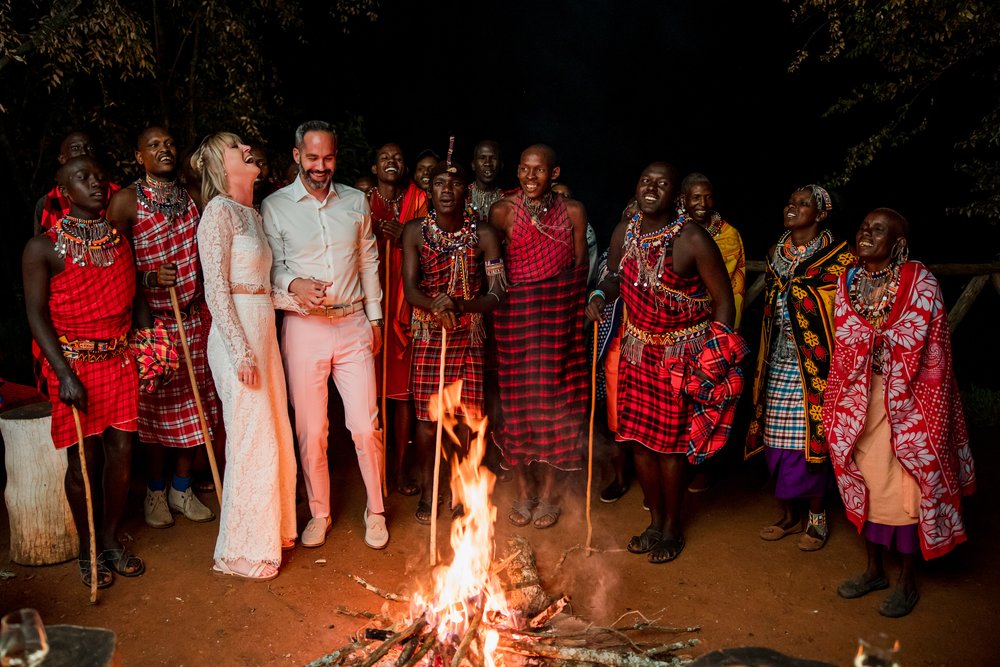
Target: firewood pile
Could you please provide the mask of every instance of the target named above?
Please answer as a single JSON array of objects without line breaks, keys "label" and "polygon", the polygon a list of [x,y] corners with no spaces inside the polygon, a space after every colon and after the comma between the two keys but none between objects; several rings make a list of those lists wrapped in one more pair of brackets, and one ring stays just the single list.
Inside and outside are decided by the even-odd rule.
[{"label": "firewood pile", "polygon": [[[409,618],[400,620],[383,619],[385,627],[367,627],[352,642],[310,663],[306,667],[496,667],[531,665],[602,665],[618,667],[663,667],[687,664],[692,659],[681,652],[700,643],[697,638],[682,636],[699,631],[698,627],[665,627],[635,611],[624,615],[609,627],[599,627],[571,614],[571,602],[568,596],[550,597],[542,587],[531,546],[523,538],[515,537],[508,542],[506,552],[493,562],[492,575],[501,580],[509,614],[486,610],[485,592],[458,604],[461,608],[412,613]],[[444,631],[431,620],[454,615],[464,613],[468,621],[459,633]],[[367,589],[389,599],[406,599],[402,596],[382,592],[364,582]],[[628,617],[633,617],[630,625],[620,624]],[[354,613],[369,618],[372,614]]]}]

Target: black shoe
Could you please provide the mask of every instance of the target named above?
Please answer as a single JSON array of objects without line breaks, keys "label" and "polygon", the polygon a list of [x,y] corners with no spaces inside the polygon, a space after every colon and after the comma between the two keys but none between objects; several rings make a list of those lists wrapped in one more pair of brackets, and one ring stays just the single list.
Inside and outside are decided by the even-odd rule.
[{"label": "black shoe", "polygon": [[614,481],[604,489],[603,489],[599,497],[602,502],[607,503],[613,503],[617,501],[625,495],[629,488],[629,484],[623,484],[619,485],[616,480]]}]

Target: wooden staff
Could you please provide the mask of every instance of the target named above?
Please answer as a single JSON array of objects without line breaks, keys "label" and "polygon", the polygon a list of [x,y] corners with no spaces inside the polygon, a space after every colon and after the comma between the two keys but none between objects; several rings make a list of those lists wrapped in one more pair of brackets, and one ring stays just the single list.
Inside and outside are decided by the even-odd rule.
[{"label": "wooden staff", "polygon": [[439,478],[442,449],[443,422],[445,409],[444,400],[445,368],[445,359],[447,343],[446,328],[442,325],[441,352],[439,366],[439,389],[438,394],[439,406],[436,433],[435,457],[432,488],[433,488],[430,524],[430,554],[429,558],[431,567],[436,566],[436,533],[437,501],[439,490]]},{"label": "wooden staff", "polygon": [[205,416],[202,402],[193,365],[188,342],[182,321],[182,316],[175,287],[170,286],[169,293],[177,324],[182,347],[195,400],[200,426],[205,443],[218,501],[221,510],[222,504],[222,486],[210,433]]},{"label": "wooden staff", "polygon": [[71,405],[77,434],[81,470],[83,475],[85,494],[87,505],[87,513],[89,532],[89,544],[91,579],[90,603],[96,603],[98,587],[97,564],[96,532],[91,487],[84,449],[84,437],[79,413],[77,407]]},{"label": "wooden staff", "polygon": [[[385,263],[385,311],[383,315],[384,320],[382,347],[382,384],[381,407],[383,442],[381,466],[381,477],[383,497],[388,497],[387,474],[386,463],[387,457],[386,453],[388,445],[387,392],[388,346],[388,338],[390,330],[389,319],[390,290],[389,285],[391,240],[386,238],[384,259]],[[396,471],[397,475],[403,474],[401,470]]]},{"label": "wooden staff", "polygon": [[598,343],[599,339],[598,324],[595,320],[593,327],[593,348],[591,378],[591,406],[589,422],[587,487],[586,494],[586,523],[587,527],[586,542],[586,553],[588,557],[591,553],[592,533],[591,510],[591,496],[593,472],[593,450],[594,426],[596,407],[596,375],[598,356]]}]

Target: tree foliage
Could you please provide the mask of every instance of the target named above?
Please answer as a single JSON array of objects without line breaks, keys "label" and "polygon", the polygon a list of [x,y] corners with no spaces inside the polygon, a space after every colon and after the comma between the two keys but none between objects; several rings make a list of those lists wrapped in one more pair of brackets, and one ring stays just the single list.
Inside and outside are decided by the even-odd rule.
[{"label": "tree foliage", "polygon": [[0,0],[0,146],[2,170],[14,179],[22,211],[51,183],[54,148],[68,130],[83,127],[99,135],[119,172],[131,172],[134,137],[139,128],[152,123],[167,125],[185,148],[193,146],[201,134],[222,129],[234,130],[249,140],[263,140],[279,132],[289,135],[286,102],[282,94],[282,66],[297,66],[294,55],[314,48],[303,35],[318,25],[325,27],[324,39],[333,39],[359,21],[375,20],[378,0],[337,0],[327,3],[279,0]]},{"label": "tree foliage", "polygon": [[828,115],[844,114],[862,120],[864,136],[846,150],[840,172],[831,178],[831,184],[842,185],[883,154],[931,130],[949,138],[954,151],[951,157],[957,170],[968,177],[970,189],[950,210],[961,215],[1000,219],[1000,4],[993,0],[787,0],[794,21],[813,32],[789,67],[793,72],[809,61],[845,61],[857,65],[863,81],[840,96],[828,111]]}]

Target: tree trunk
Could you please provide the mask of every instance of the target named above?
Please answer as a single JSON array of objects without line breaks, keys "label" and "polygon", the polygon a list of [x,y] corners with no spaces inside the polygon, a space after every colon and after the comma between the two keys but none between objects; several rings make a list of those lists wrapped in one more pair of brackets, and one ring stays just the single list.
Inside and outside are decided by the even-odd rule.
[{"label": "tree trunk", "polygon": [[50,434],[51,420],[51,405],[47,403],[35,403],[0,414],[0,431],[3,435],[7,476],[5,496],[10,524],[10,559],[22,565],[43,565],[63,562],[78,556],[79,540],[65,492],[64,481],[67,468],[66,450],[55,450]]}]

